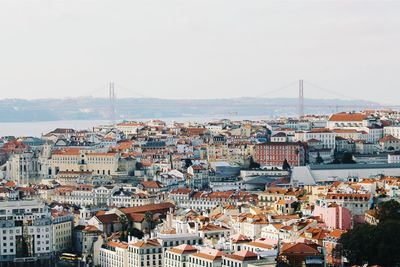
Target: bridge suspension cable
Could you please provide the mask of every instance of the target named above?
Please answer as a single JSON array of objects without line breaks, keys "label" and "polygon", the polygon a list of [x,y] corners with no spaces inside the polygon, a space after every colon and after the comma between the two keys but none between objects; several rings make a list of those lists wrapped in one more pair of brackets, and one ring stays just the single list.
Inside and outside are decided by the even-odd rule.
[{"label": "bridge suspension cable", "polygon": [[286,89],[298,84],[298,80],[294,81],[293,81],[285,85],[269,91],[263,93],[259,95],[255,96],[257,98],[265,96],[269,94],[270,94]]},{"label": "bridge suspension cable", "polygon": [[305,83],[310,86],[320,90],[326,93],[328,93],[337,97],[341,97],[347,99],[356,100],[360,101],[371,102],[369,101],[364,99],[358,98],[351,96],[340,93],[326,88],[318,85],[314,83],[310,82],[306,80],[304,80],[304,84]]}]

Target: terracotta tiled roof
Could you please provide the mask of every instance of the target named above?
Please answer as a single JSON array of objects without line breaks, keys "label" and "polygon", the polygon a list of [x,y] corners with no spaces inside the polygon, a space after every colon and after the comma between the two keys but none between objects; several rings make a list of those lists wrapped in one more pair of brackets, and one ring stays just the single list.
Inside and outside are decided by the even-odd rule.
[{"label": "terracotta tiled roof", "polygon": [[9,187],[15,187],[16,185],[17,184],[13,181],[9,181],[5,183],[4,186]]},{"label": "terracotta tiled roof", "polygon": [[379,142],[384,143],[382,142],[396,141],[398,141],[396,142],[400,141],[399,139],[391,135],[386,135],[388,136],[384,136],[384,137],[379,139]]},{"label": "terracotta tiled roof", "polygon": [[200,228],[199,227],[199,231],[223,231],[228,230],[230,229],[223,226],[219,226],[214,224],[209,223],[204,225]]},{"label": "terracotta tiled roof", "polygon": [[192,189],[188,188],[178,188],[173,190],[169,193],[172,194],[188,194],[192,192]]},{"label": "terracotta tiled roof", "polygon": [[264,249],[268,249],[269,250],[274,248],[273,246],[264,242],[256,241],[252,241],[254,242],[250,242],[247,244],[246,245],[257,247]]},{"label": "terracotta tiled roof", "polygon": [[256,253],[246,250],[243,250],[239,251],[229,255],[226,255],[225,257],[236,260],[243,261],[254,260],[258,258],[258,256]]},{"label": "terracotta tiled roof", "polygon": [[79,155],[80,151],[80,148],[63,148],[65,149],[57,150],[52,152],[53,155],[72,155],[76,156]]},{"label": "terracotta tiled roof", "polygon": [[132,244],[132,246],[139,247],[139,248],[154,247],[159,247],[161,246],[159,242],[157,240],[153,239],[148,239],[146,242],[142,240]]},{"label": "terracotta tiled roof", "polygon": [[332,237],[338,239],[342,236],[341,235],[345,233],[345,231],[338,229],[336,229],[332,231],[328,234],[327,235],[328,237]]},{"label": "terracotta tiled roof", "polygon": [[165,203],[151,204],[133,207],[126,208],[122,208],[119,210],[126,214],[133,213],[144,213],[147,211],[153,212],[157,212],[163,210],[168,210],[175,207],[175,205],[169,202],[163,202]]},{"label": "terracotta tiled roof", "polygon": [[114,214],[110,214],[96,215],[96,217],[97,219],[104,224],[115,223],[119,222],[119,218],[118,215],[113,213]]},{"label": "terracotta tiled roof", "polygon": [[101,233],[101,231],[95,226],[91,225],[87,225],[82,231],[89,232],[96,232]]},{"label": "terracotta tiled roof", "polygon": [[328,133],[332,132],[330,129],[326,128],[316,128],[312,129],[308,132],[313,133]]},{"label": "terracotta tiled roof", "polygon": [[168,251],[178,254],[194,253],[197,252],[197,249],[194,247],[190,245],[184,244],[177,246],[169,249]]},{"label": "terracotta tiled roof", "polygon": [[344,113],[339,113],[331,115],[331,116],[329,119],[329,121],[362,121],[367,118],[367,115],[360,113],[346,113],[342,112]]},{"label": "terracotta tiled roof", "polygon": [[126,249],[128,248],[128,244],[124,242],[120,242],[110,241],[107,243],[107,246],[114,247],[123,248],[121,249]]},{"label": "terracotta tiled roof", "polygon": [[231,238],[233,243],[236,243],[247,242],[251,241],[251,239],[244,235],[240,234],[235,234],[237,235],[233,235]]},{"label": "terracotta tiled roof", "polygon": [[213,261],[219,259],[224,255],[221,251],[213,249],[202,249],[201,251],[192,255],[193,257],[197,257],[202,258],[207,260],[211,260]]},{"label": "terracotta tiled roof", "polygon": [[145,188],[163,188],[164,186],[161,182],[157,181],[144,181],[140,183],[142,184],[141,185]]},{"label": "terracotta tiled roof", "polygon": [[294,244],[285,244],[283,245],[281,250],[281,254],[299,254],[316,255],[320,255],[321,253],[315,247],[308,244],[301,243],[298,243]]}]

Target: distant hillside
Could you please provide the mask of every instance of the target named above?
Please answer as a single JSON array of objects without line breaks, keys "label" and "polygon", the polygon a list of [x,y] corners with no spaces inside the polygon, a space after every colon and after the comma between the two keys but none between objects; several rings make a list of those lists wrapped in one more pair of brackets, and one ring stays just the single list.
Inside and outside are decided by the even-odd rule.
[{"label": "distant hillside", "polygon": [[[297,106],[298,100],[295,98],[249,98],[215,99],[193,100],[176,100],[139,98],[125,98],[116,100],[116,119],[155,118],[197,116],[225,116],[229,115],[248,116],[278,116],[282,115],[291,116],[297,115],[298,110]],[[34,100],[12,99],[6,99],[0,100],[0,122],[6,122],[44,121],[61,120],[97,120],[110,118],[110,107],[108,99],[104,98],[71,98],[69,99],[42,99]],[[305,113],[331,113],[337,111],[356,110],[362,107],[376,107],[380,105],[376,102],[332,99],[305,99]],[[342,106],[352,106],[346,108]]]}]

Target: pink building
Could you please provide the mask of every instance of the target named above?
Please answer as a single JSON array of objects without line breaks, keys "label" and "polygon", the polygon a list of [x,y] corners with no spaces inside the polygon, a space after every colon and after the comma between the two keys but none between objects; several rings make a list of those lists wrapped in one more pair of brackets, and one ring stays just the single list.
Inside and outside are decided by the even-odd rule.
[{"label": "pink building", "polygon": [[328,227],[332,229],[337,229],[346,230],[351,229],[352,221],[352,217],[351,213],[348,209],[338,205],[335,203],[331,203],[327,206],[315,206],[313,213],[314,216],[319,216],[321,219],[326,225]]}]

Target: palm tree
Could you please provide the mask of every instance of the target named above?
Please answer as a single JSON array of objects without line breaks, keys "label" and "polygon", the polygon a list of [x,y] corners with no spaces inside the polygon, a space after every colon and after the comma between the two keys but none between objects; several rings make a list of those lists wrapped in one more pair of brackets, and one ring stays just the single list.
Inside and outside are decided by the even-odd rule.
[{"label": "palm tree", "polygon": [[127,235],[126,233],[128,226],[128,220],[125,214],[121,214],[118,219],[120,224],[121,224],[122,229],[121,230],[121,235],[120,237],[121,241],[127,241],[125,240]]},{"label": "palm tree", "polygon": [[145,212],[144,217],[145,222],[146,220],[147,226],[147,233],[151,233],[150,232],[152,228],[153,219],[153,215],[150,211],[146,211],[148,212]]}]

